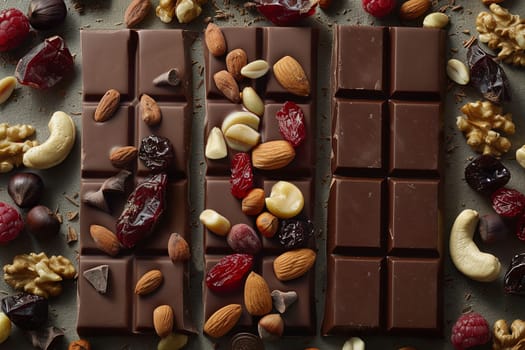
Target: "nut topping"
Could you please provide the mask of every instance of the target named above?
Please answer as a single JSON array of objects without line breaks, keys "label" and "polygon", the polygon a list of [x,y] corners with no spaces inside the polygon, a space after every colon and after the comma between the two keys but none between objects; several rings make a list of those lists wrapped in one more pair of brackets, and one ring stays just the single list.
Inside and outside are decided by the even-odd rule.
[{"label": "nut topping", "polygon": [[102,122],[106,121],[112,117],[117,109],[119,105],[120,101],[120,93],[114,89],[109,89],[104,95],[99,102],[94,113],[94,120],[98,122]]},{"label": "nut topping", "polygon": [[273,67],[273,72],[277,80],[285,89],[294,94],[300,96],[309,96],[310,92],[310,83],[303,68],[297,60],[290,56],[285,56],[275,63]]},{"label": "nut topping", "polygon": [[205,42],[208,49],[211,54],[216,57],[224,55],[226,51],[226,42],[223,34],[221,29],[214,23],[210,22],[207,27],[205,31],[204,36]]}]

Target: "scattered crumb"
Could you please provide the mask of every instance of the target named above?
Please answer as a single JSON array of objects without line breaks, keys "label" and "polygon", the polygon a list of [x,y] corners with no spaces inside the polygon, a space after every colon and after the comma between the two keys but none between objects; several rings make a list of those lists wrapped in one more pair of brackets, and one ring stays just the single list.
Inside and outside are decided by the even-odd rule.
[{"label": "scattered crumb", "polygon": [[72,221],[74,220],[78,217],[79,213],[78,211],[68,211],[66,214],[66,216],[68,220],[68,221]]},{"label": "scattered crumb", "polygon": [[68,244],[76,242],[78,239],[78,235],[76,231],[72,226],[68,225],[67,228],[67,236],[66,236]]}]

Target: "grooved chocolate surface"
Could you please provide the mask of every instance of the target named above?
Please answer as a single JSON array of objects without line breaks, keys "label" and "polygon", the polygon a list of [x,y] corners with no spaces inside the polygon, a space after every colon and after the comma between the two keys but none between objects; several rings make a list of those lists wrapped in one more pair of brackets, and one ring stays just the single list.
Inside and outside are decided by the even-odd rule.
[{"label": "grooved chocolate surface", "polygon": [[[345,335],[350,332],[372,333],[401,333],[415,335],[440,334],[442,328],[441,289],[442,242],[440,189],[442,134],[441,104],[439,100],[443,91],[444,73],[444,32],[439,29],[354,26],[335,26],[332,60],[332,170],[333,174],[328,211],[328,234],[327,238],[328,270],[327,293],[322,333]],[[353,58],[365,56],[364,51],[372,55],[363,65],[352,64]]]},{"label": "grooved chocolate surface", "polygon": [[[188,264],[183,262],[173,263],[167,253],[167,243],[171,233],[176,232],[189,240],[189,182],[187,178],[192,108],[191,63],[188,56],[189,39],[183,30],[139,30],[93,31],[83,30],[81,34],[83,79],[82,140],[80,206],[80,265],[78,283],[78,333],[82,335],[111,334],[154,333],[152,319],[153,311],[158,305],[169,304],[174,312],[174,331],[187,333],[194,331],[189,307],[188,280]],[[105,179],[121,171],[109,162],[109,155],[115,147],[132,146],[139,148],[141,140],[148,135],[156,135],[168,138],[173,145],[175,156],[173,166],[167,169],[168,179],[165,210],[152,235],[132,249],[122,251],[115,257],[109,257],[99,250],[89,233],[91,225],[102,225],[115,232],[115,224],[122,211],[126,199],[137,184],[141,183],[150,172],[137,158],[128,167],[132,174],[127,180],[124,194],[116,193],[106,196],[112,213],[107,213],[82,202],[86,193],[98,190]],[[111,88],[116,89],[122,94],[117,112],[106,122],[95,122],[93,115],[99,100],[106,91]],[[103,264],[109,265],[108,293],[100,294],[81,276],[84,270]],[[162,114],[161,124],[154,127],[147,126],[142,119],[139,98],[145,93],[156,99]],[[135,285],[142,275],[153,268],[162,271],[164,281],[156,291],[144,296],[134,295]],[[154,78],[172,68],[177,69],[182,83],[178,87],[152,85]],[[100,310],[108,310],[103,317]]]}]

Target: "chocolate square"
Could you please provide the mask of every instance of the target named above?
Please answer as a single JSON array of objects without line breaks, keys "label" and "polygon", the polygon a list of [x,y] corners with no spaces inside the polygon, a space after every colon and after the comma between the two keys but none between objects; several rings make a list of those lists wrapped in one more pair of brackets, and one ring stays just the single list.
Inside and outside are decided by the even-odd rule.
[{"label": "chocolate square", "polygon": [[387,329],[392,332],[411,331],[417,330],[423,333],[435,334],[442,329],[441,310],[441,263],[439,259],[402,258],[388,257],[388,289],[387,312]]},{"label": "chocolate square", "polygon": [[385,104],[381,101],[371,101],[349,100],[336,99],[334,108],[333,131],[333,140],[332,138],[333,151],[332,168],[335,173],[347,175],[366,174],[370,174],[375,175],[382,174],[383,170],[386,165],[386,161],[383,155],[385,146],[384,136],[387,117],[384,108]]},{"label": "chocolate square", "polygon": [[388,245],[389,251],[396,254],[407,249],[413,250],[414,249],[423,250],[430,254],[436,255],[440,252],[442,240],[440,229],[439,190],[439,180],[427,179],[406,179],[390,178],[388,182],[389,190],[389,211]]},{"label": "chocolate square", "polygon": [[382,245],[382,234],[384,226],[382,209],[386,202],[383,198],[384,186],[384,179],[335,177],[331,185],[328,218],[328,252],[347,253],[379,253]]},{"label": "chocolate square", "polygon": [[381,278],[383,269],[381,257],[361,257],[330,255],[328,259],[328,268],[331,272],[328,276],[328,282],[326,300],[325,315],[323,323],[323,334],[338,334],[356,331],[369,331],[379,329],[382,325],[382,292],[383,288]]}]

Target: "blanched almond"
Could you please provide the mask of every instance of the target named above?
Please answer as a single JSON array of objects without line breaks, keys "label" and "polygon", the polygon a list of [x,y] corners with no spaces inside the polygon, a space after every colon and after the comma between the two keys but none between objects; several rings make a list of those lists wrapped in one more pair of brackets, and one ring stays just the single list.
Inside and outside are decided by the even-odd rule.
[{"label": "blanched almond", "polygon": [[265,61],[261,59],[260,60],[256,60],[251,62],[244,66],[241,70],[241,74],[245,77],[252,79],[256,79],[261,77],[263,76],[268,72],[269,68],[269,64]]},{"label": "blanched almond", "polygon": [[241,96],[242,102],[245,108],[257,115],[261,117],[264,113],[264,104],[262,100],[257,93],[252,87],[245,87],[242,91]]},{"label": "blanched almond", "polygon": [[235,111],[237,112],[232,112],[226,116],[222,123],[221,128],[223,134],[232,126],[236,124],[243,124],[248,126],[255,130],[258,130],[260,121],[259,117],[253,113],[246,111]]},{"label": "blanched almond", "polygon": [[227,148],[222,131],[217,127],[213,127],[208,136],[205,149],[205,154],[206,158],[215,160],[225,158],[227,155]]},{"label": "blanched almond", "polygon": [[230,148],[242,152],[247,152],[249,151],[260,142],[260,134],[256,131],[248,126],[244,124],[233,124],[224,134],[226,142]]}]

